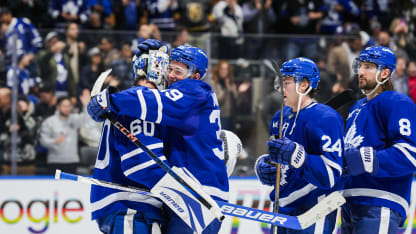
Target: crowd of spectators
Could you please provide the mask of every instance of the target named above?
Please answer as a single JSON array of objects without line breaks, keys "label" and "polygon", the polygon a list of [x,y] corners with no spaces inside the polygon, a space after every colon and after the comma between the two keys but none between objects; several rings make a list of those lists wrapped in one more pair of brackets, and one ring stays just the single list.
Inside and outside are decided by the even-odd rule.
[{"label": "crowd of spectators", "polygon": [[[310,57],[317,62],[321,72],[320,94],[316,99],[323,102],[335,94],[354,87],[356,83],[352,70],[352,62],[362,49],[371,45],[380,45],[390,47],[398,57],[397,68],[392,78],[395,90],[409,95],[416,103],[416,0],[286,0],[282,1],[262,0],[92,0],[0,0],[0,173],[10,175],[10,160],[11,132],[18,132],[18,174],[50,173],[56,161],[52,155],[57,155],[56,150],[64,150],[68,155],[67,165],[68,170],[74,171],[74,164],[82,173],[91,173],[100,134],[100,125],[88,120],[79,121],[83,116],[83,108],[96,77],[107,68],[114,70],[106,82],[123,90],[132,85],[131,60],[133,49],[143,40],[153,38],[161,40],[175,47],[186,42],[206,49],[214,62],[208,80],[217,94],[221,106],[223,127],[230,130],[237,130],[239,121],[235,121],[236,105],[240,114],[251,115],[251,92],[252,84],[247,62],[270,58],[281,61],[300,56]],[[18,124],[11,124],[11,88],[17,84],[19,97],[17,102]],[[265,94],[265,99],[273,103],[278,97]],[[75,151],[71,152],[65,150],[71,143]]]}]

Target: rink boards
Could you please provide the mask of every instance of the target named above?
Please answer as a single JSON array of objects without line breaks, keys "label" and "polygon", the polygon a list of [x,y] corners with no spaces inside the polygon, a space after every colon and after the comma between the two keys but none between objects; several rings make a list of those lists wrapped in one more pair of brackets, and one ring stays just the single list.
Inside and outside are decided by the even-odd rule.
[{"label": "rink boards", "polygon": [[[0,177],[0,234],[12,234],[16,233],[23,234],[41,233],[47,234],[100,233],[97,228],[95,223],[90,220],[89,185],[67,181],[56,181],[51,177]],[[248,178],[232,178],[230,181],[230,202],[236,204],[247,206],[259,209],[270,210],[272,205],[268,197],[271,187],[261,185],[254,177]],[[230,233],[235,234],[258,234],[269,233],[269,226],[265,224],[231,217],[227,217],[222,226],[220,234],[226,234]],[[414,216],[407,220],[402,232],[407,233],[416,233],[416,224]],[[415,214],[414,205],[412,211],[408,214]]]}]

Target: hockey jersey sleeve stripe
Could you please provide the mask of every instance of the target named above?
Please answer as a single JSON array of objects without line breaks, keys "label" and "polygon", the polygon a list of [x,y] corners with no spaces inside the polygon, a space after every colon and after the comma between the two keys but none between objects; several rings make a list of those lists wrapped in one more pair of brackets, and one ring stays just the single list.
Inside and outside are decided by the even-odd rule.
[{"label": "hockey jersey sleeve stripe", "polygon": [[[100,160],[102,159],[97,158],[95,165],[95,168],[99,169],[103,169],[107,167],[109,165],[110,161],[110,155],[109,142],[109,138],[111,123],[108,119],[104,123],[102,132],[101,141],[99,147],[98,152],[101,152],[101,147],[105,147],[105,150],[104,159]],[[103,136],[105,133],[105,145],[103,145]]]},{"label": "hockey jersey sleeve stripe", "polygon": [[159,208],[162,206],[162,202],[154,198],[144,195],[136,193],[126,192],[118,192],[105,197],[102,199],[91,203],[91,212],[93,212],[101,209],[105,207],[114,202],[124,200],[129,201],[146,203],[155,207]]},{"label": "hockey jersey sleeve stripe", "polygon": [[406,213],[407,215],[409,208],[409,203],[402,197],[396,194],[381,190],[374,189],[360,188],[355,188],[353,189],[347,189],[342,191],[344,197],[354,197],[356,196],[371,197],[388,200],[396,203],[402,206]]},{"label": "hockey jersey sleeve stripe", "polygon": [[[139,148],[130,152],[123,155],[122,154],[121,161],[123,161],[136,155],[140,154],[144,152],[141,148]],[[156,144],[147,145],[148,149],[152,150],[160,148],[163,148],[163,143],[154,143]]]},{"label": "hockey jersey sleeve stripe", "polygon": [[157,114],[157,118],[155,122],[155,123],[160,124],[160,123],[162,120],[162,115],[163,105],[161,99],[160,94],[156,89],[152,89],[150,90],[154,93],[157,103],[158,107]]},{"label": "hockey jersey sleeve stripe", "polygon": [[335,179],[334,180],[334,175],[332,170],[330,166],[327,166],[329,165],[325,163],[325,166],[328,173],[328,177],[331,189],[333,187],[335,183],[334,181]]},{"label": "hockey jersey sleeve stripe", "polygon": [[202,186],[204,193],[205,191],[208,195],[217,197],[227,201],[229,197],[228,192],[220,190],[219,188],[211,186],[204,185]]},{"label": "hockey jersey sleeve stripe", "polygon": [[143,93],[141,89],[139,89],[138,88],[137,93],[138,96],[141,109],[141,112],[140,119],[144,120],[145,118],[146,120],[147,111],[146,102],[144,98]]},{"label": "hockey jersey sleeve stripe", "polygon": [[[150,159],[150,160],[144,163],[142,163],[131,168],[125,171],[124,172],[125,176],[128,176],[138,171],[146,168],[155,164],[157,163],[155,161]],[[159,157],[160,160],[165,161],[167,160],[165,156],[163,156]]]},{"label": "hockey jersey sleeve stripe", "polygon": [[335,169],[339,172],[340,175],[342,175],[342,169],[340,165],[323,156],[322,154],[321,157],[325,164]]},{"label": "hockey jersey sleeve stripe", "polygon": [[287,196],[279,199],[279,204],[282,208],[283,207],[299,199],[304,196],[305,196],[318,187],[310,183],[308,184],[302,188],[291,193]]},{"label": "hockey jersey sleeve stripe", "polygon": [[394,144],[394,148],[395,147],[400,150],[413,165],[414,166],[416,167],[416,159],[409,153],[407,149],[408,149],[414,153],[416,153],[416,148],[409,145],[410,144],[404,143],[396,143],[398,144]]}]

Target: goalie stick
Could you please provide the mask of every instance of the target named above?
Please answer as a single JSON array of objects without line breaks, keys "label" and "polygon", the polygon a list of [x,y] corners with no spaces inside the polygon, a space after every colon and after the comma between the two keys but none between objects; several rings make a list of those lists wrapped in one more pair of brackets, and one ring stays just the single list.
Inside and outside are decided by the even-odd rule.
[{"label": "goalie stick", "polygon": [[[226,215],[270,224],[275,226],[275,225],[290,229],[301,230],[305,229],[312,225],[345,203],[345,199],[340,192],[333,192],[326,197],[317,204],[304,213],[298,216],[292,216],[270,212],[262,210],[220,201],[216,201],[219,206],[220,206],[222,214]],[[91,184],[129,192],[137,193],[148,196],[157,197],[148,190],[131,186],[125,186],[118,184],[82,176],[63,172],[60,170],[56,170],[55,179],[58,180],[62,179]]]},{"label": "goalie stick", "polygon": [[[168,165],[161,160],[148,148],[126,128],[113,116],[109,113],[106,113],[101,116],[110,121],[114,127],[115,127],[133,143],[137,146],[141,148],[153,161],[175,180],[178,182],[198,200],[204,207],[208,209],[211,214],[220,221],[221,221],[226,217],[222,214],[220,209],[212,198],[196,185],[190,182],[193,181],[186,180],[177,173]],[[95,82],[93,88],[91,92],[91,97],[98,95],[101,90],[103,84],[105,80],[111,71],[110,69],[100,74],[100,75]]]}]

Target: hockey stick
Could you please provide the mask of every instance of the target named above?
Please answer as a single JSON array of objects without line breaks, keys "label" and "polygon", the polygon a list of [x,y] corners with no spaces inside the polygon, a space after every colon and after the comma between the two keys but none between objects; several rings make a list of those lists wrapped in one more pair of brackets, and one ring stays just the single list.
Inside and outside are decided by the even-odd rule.
[{"label": "hockey stick", "polygon": [[[278,213],[279,207],[279,201],[281,173],[281,167],[280,163],[276,163],[269,161],[269,163],[275,166],[276,166],[277,170],[276,174],[275,197],[273,211],[274,213]],[[266,60],[266,65],[270,67],[274,72],[276,77],[275,79],[278,79],[279,84],[280,88],[280,92],[282,96],[283,99],[284,97],[283,78],[281,74],[279,66],[276,61],[271,61],[268,65],[269,60]],[[284,105],[284,103],[282,103],[280,110],[279,134],[279,139],[283,139],[282,133]],[[272,232],[273,234],[277,234],[277,226],[272,226]]]},{"label": "hockey stick", "polygon": [[342,92],[330,98],[325,104],[329,106],[334,109],[337,109],[342,106],[354,100],[353,93],[354,93],[352,89],[347,89]]},{"label": "hockey stick", "polygon": [[[226,215],[270,224],[274,226],[279,226],[290,229],[301,230],[305,229],[312,225],[345,203],[344,197],[338,192],[333,192],[326,197],[317,204],[304,213],[298,216],[292,216],[270,212],[266,211],[220,201],[216,201],[219,206],[220,206],[222,214]],[[147,196],[158,197],[145,189],[129,186],[125,186],[118,184],[86,177],[63,172],[60,170],[56,170],[55,179],[58,180],[62,179],[91,184],[114,189],[141,194]]]},{"label": "hockey stick", "polygon": [[[201,190],[198,190],[195,185],[191,185],[189,180],[187,181],[184,179],[174,171],[173,172],[172,168],[161,160],[126,128],[113,116],[109,113],[104,113],[101,117],[108,119],[112,124],[115,127],[132,142],[146,152],[151,159],[155,161],[157,165],[161,168],[174,179],[178,182],[187,190],[205,207],[210,211],[210,213],[220,221],[222,221],[225,217],[221,212],[220,208],[215,206],[214,201],[210,196]],[[98,95],[106,78],[111,71],[110,69],[100,74],[95,83],[91,92],[91,97]]]}]

